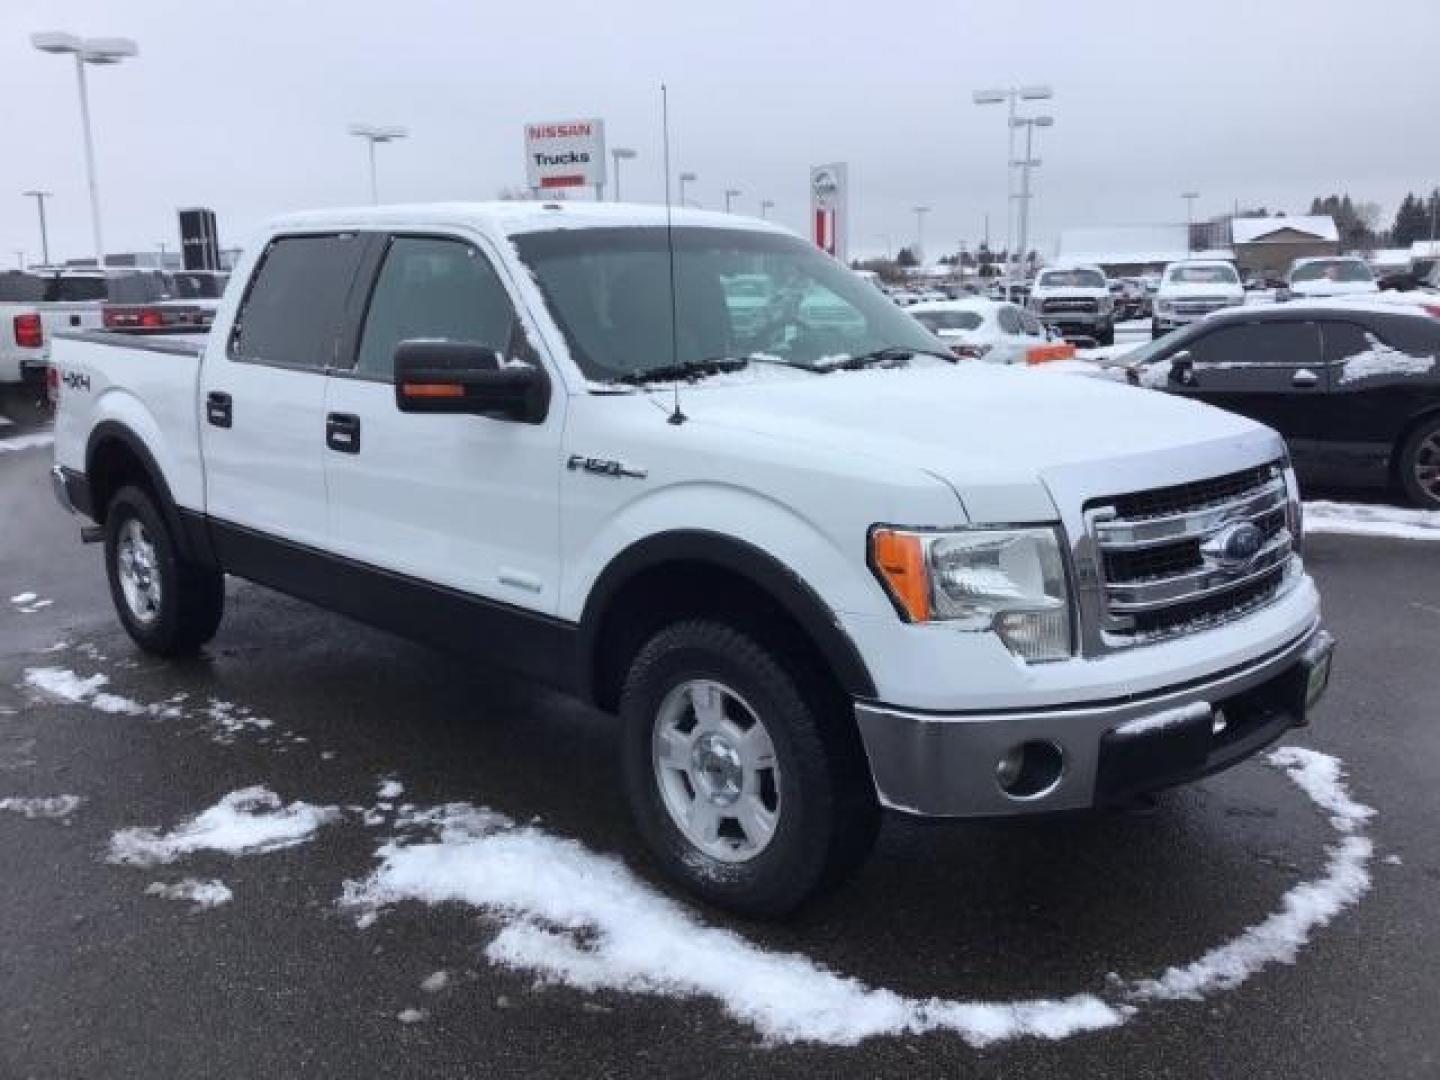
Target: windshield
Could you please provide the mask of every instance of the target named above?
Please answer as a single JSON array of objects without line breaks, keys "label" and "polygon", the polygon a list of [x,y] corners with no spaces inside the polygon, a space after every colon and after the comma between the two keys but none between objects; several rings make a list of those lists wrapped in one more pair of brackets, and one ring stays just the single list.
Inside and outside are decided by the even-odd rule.
[{"label": "windshield", "polygon": [[975,330],[979,328],[983,321],[981,315],[975,311],[911,311],[911,315],[929,329],[934,332]]},{"label": "windshield", "polygon": [[1357,282],[1372,282],[1373,278],[1369,269],[1364,263],[1357,260],[1320,260],[1296,266],[1293,271],[1291,277],[1292,282],[1320,281]]},{"label": "windshield", "polygon": [[693,227],[673,229],[676,328],[672,353],[670,271],[665,228],[633,228],[560,230],[516,235],[511,240],[536,280],[578,366],[592,380],[609,382],[649,370],[727,358],[761,357],[797,366],[818,366],[891,348],[928,352],[943,351],[938,341],[864,280],[798,237],[763,232]]},{"label": "windshield", "polygon": [[1069,287],[1092,288],[1106,288],[1106,283],[1102,274],[1094,270],[1079,268],[1074,269],[1045,271],[1040,274],[1038,283],[1041,288],[1064,288]]},{"label": "windshield", "polygon": [[1239,280],[1233,267],[1226,265],[1211,265],[1209,266],[1173,266],[1168,272],[1168,282],[1180,284],[1238,284]]}]

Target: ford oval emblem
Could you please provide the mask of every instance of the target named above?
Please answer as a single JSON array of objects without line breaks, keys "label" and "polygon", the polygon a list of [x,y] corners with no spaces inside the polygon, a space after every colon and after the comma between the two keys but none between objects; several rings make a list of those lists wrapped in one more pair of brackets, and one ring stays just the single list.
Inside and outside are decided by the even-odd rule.
[{"label": "ford oval emblem", "polygon": [[1239,522],[1225,526],[1209,537],[1202,545],[1202,554],[1210,560],[1225,569],[1232,570],[1242,569],[1250,564],[1260,552],[1265,540],[1263,531],[1252,522]]}]

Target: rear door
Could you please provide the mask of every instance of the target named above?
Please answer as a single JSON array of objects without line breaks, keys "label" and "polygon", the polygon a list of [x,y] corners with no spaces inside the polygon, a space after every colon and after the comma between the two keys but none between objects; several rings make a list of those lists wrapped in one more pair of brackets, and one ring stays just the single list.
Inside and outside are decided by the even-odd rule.
[{"label": "rear door", "polygon": [[1324,437],[1324,415],[1327,384],[1318,327],[1314,320],[1272,320],[1226,322],[1192,339],[1187,347],[1192,374],[1188,384],[1171,379],[1170,390],[1252,418],[1277,429],[1294,447]]},{"label": "rear door", "polygon": [[510,362],[543,363],[529,342],[537,339],[511,300],[493,252],[475,239],[454,235],[397,235],[389,239],[366,307],[353,370],[330,378],[325,418],[336,434],[324,456],[329,496],[329,549],[364,563],[529,610],[552,613],[558,608],[558,498],[563,410],[554,403],[542,424],[531,424],[483,416],[403,413],[395,406],[393,358],[397,344],[410,339],[439,339],[484,345]]},{"label": "rear door", "polygon": [[242,299],[227,342],[211,342],[202,368],[200,402],[207,513],[219,521],[257,533],[315,547],[324,547],[327,529],[324,414],[326,373],[341,352],[347,305],[365,243],[358,233],[279,236],[266,247]]}]

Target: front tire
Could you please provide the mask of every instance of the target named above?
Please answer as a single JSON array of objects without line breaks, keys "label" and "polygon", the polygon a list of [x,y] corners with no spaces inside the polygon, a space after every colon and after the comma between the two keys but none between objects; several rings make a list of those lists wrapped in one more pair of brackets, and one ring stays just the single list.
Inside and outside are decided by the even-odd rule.
[{"label": "front tire", "polygon": [[151,494],[137,486],[124,487],[112,498],[106,514],[105,561],[113,603],[125,630],[141,649],[161,657],[191,656],[214,636],[224,611],[224,577],[220,572],[185,561]]},{"label": "front tire", "polygon": [[1440,509],[1440,418],[1432,418],[1422,423],[1406,440],[1399,456],[1399,476],[1406,496],[1413,505],[1426,509]]},{"label": "front tire", "polygon": [[878,829],[880,811],[850,716],[834,714],[835,699],[793,659],[784,660],[750,635],[724,623],[697,619],[663,628],[638,652],[620,697],[623,768],[627,794],[638,829],[665,872],[694,895],[719,907],[753,917],[781,917],[850,875],[868,855]]}]

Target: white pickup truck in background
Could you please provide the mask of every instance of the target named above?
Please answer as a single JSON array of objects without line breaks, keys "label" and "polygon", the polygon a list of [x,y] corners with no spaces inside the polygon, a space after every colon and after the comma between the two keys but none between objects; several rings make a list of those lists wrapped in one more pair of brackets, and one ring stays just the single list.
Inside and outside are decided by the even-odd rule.
[{"label": "white pickup truck in background", "polygon": [[[1300,500],[1282,441],[1273,431],[1219,410],[1122,386],[954,363],[940,342],[874,288],[804,241],[766,222],[694,211],[599,204],[496,203],[339,210],[281,218],[247,252],[204,345],[98,333],[61,337],[52,355],[60,378],[54,481],[61,502],[98,523],[116,612],[140,647],[165,656],[195,652],[218,631],[229,573],[547,682],[617,715],[626,789],[638,826],[663,869],[705,900],[754,915],[781,914],[842,879],[870,850],[881,807],[936,817],[1019,815],[1099,806],[1235,764],[1305,721],[1327,682],[1331,647],[1301,555]],[[734,310],[726,282],[752,282]]]}]

